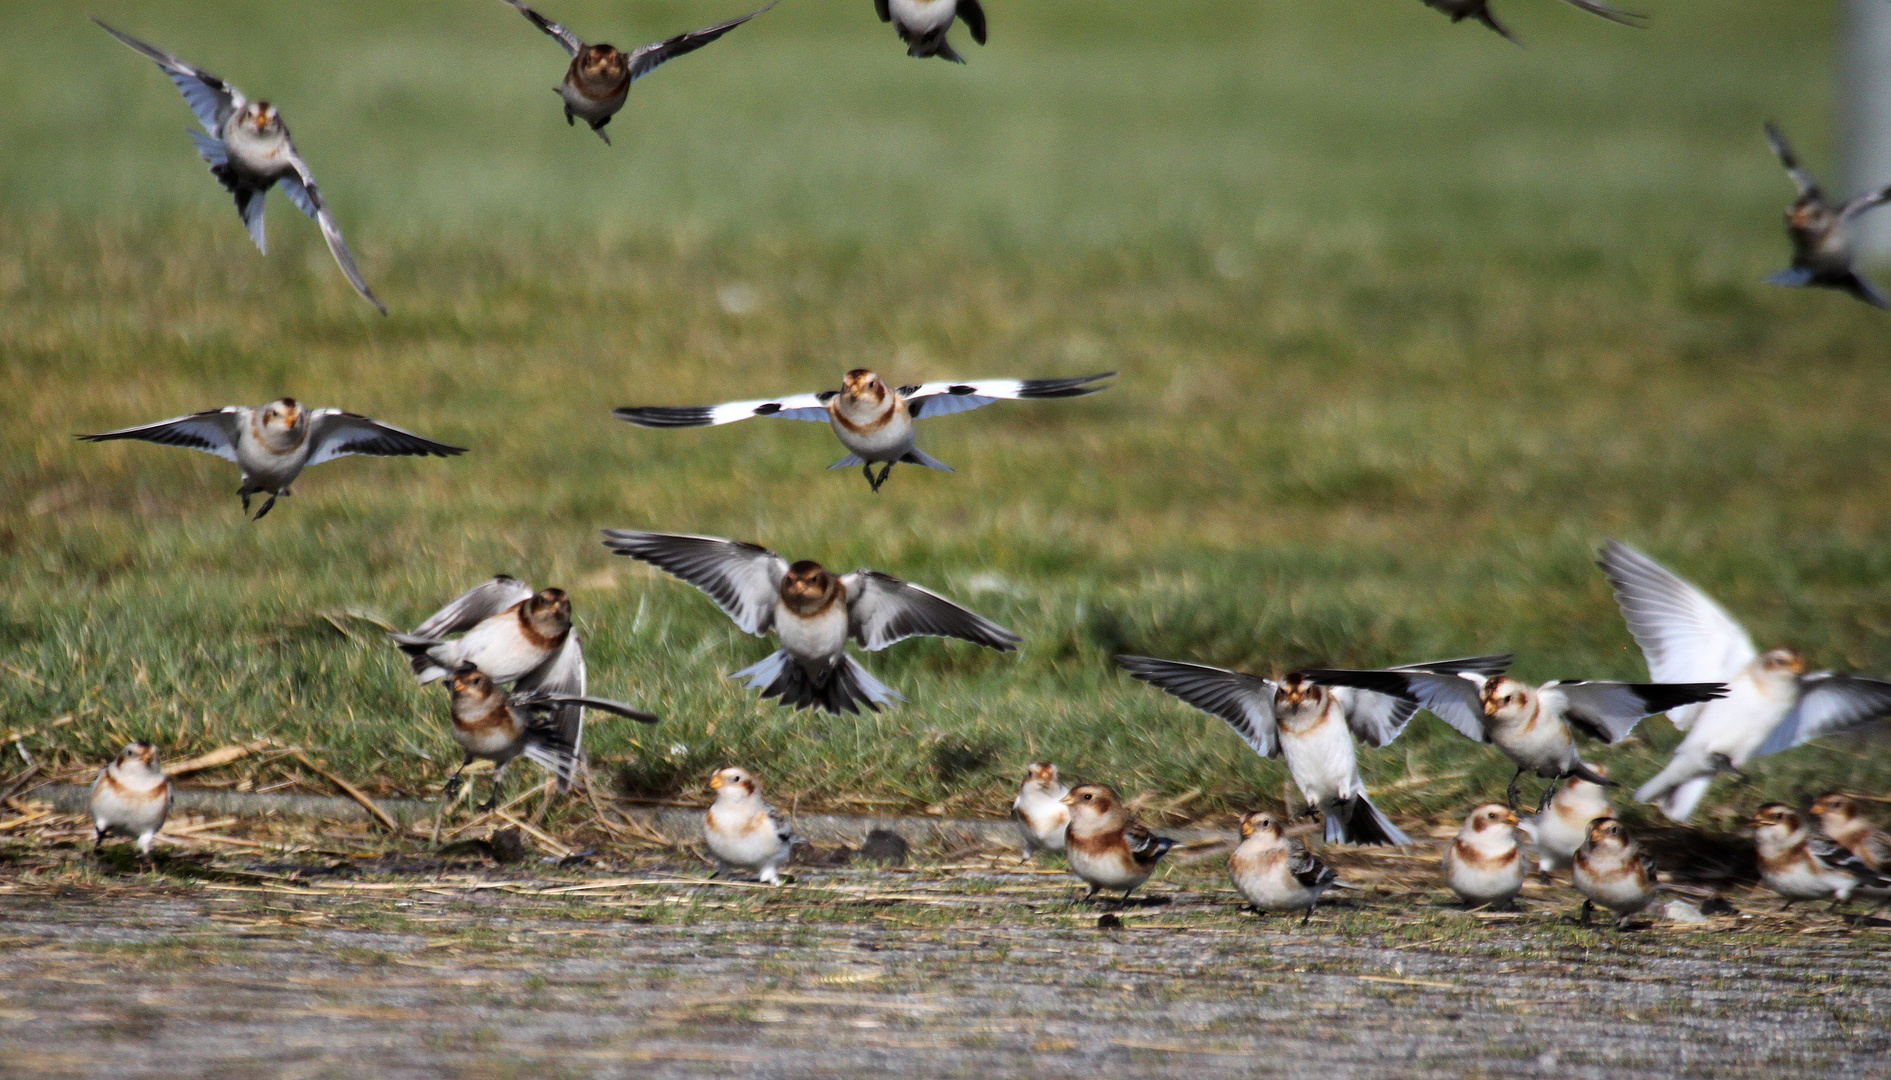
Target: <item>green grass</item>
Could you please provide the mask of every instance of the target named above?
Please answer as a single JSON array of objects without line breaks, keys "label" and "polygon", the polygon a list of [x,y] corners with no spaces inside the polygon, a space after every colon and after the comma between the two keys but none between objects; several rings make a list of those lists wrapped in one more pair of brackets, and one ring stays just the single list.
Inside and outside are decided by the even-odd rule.
[{"label": "green grass", "polygon": [[[1223,726],[1115,673],[1108,656],[1125,649],[1277,672],[1305,663],[1374,664],[1509,649],[1530,678],[1643,675],[1590,553],[1606,535],[1635,541],[1720,597],[1764,642],[1796,642],[1821,666],[1891,673],[1891,501],[1884,315],[1846,298],[1759,285],[1786,257],[1778,215],[1791,190],[1758,135],[1776,117],[1826,173],[1836,9],[1781,0],[1665,0],[1645,33],[1530,0],[1506,5],[1526,50],[1402,0],[993,3],[991,42],[964,67],[911,61],[863,0],[795,0],[638,85],[608,147],[559,121],[557,48],[495,0],[341,6],[173,2],[35,6],[0,26],[0,348],[0,573],[0,727],[39,730],[24,745],[67,763],[98,760],[134,734],[158,738],[173,757],[260,735],[311,746],[377,790],[428,791],[455,759],[439,689],[419,690],[371,624],[323,615],[358,608],[405,626],[496,570],[573,589],[595,690],[662,712],[660,729],[597,723],[593,760],[662,789],[690,785],[727,760],[756,766],[781,802],[1001,809],[1028,757],[1213,811],[1279,795],[1284,770],[1256,760]],[[1023,633],[1017,657],[925,640],[867,658],[911,703],[858,721],[789,714],[720,677],[764,654],[696,592],[605,553],[596,530],[613,525],[736,536],[844,568],[866,564],[941,590]],[[1115,389],[1080,402],[996,407],[930,424],[925,447],[959,474],[903,469],[874,497],[819,426],[756,422],[711,431],[644,432],[611,419],[614,404],[702,402],[820,388],[861,364],[907,379],[1122,370]],[[308,222],[271,196],[271,255],[259,257],[184,136],[189,114],[161,74],[81,18],[89,10],[280,104],[390,317],[350,293]],[[311,471],[267,520],[243,522],[226,462],[144,444],[80,445],[69,435],[284,394],[359,411],[474,449],[453,462],[351,459]],[[1424,719],[1398,745],[1365,755],[1371,781],[1469,773],[1389,794],[1394,814],[1450,813],[1502,789],[1503,761]],[[1883,791],[1891,771],[1849,743],[1767,759],[1754,790],[1716,789],[1724,812],[1830,785]],[[648,40],[736,13],[742,4],[560,2],[550,12],[589,36]],[[1631,780],[1657,767],[1654,746],[1599,753]],[[755,297],[746,315],[724,310],[733,286]]]}]

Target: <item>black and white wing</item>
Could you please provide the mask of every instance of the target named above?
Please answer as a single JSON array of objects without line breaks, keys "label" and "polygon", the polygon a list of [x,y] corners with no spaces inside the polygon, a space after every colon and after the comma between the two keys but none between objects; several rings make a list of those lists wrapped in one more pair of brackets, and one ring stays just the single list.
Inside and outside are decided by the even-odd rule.
[{"label": "black and white wing", "polygon": [[1861,194],[1850,201],[1841,209],[1841,218],[1848,220],[1891,200],[1891,187],[1886,187]]},{"label": "black and white wing", "polygon": [[[1698,683],[1730,680],[1758,655],[1756,649],[1740,624],[1702,591],[1629,545],[1610,539],[1602,548],[1597,561],[1608,577],[1628,628],[1644,653],[1652,681],[1666,683]],[[1671,709],[1670,716],[1676,727],[1686,730],[1701,710],[1698,704]]]},{"label": "black and white wing", "polygon": [[1755,756],[1783,751],[1820,737],[1841,732],[1891,714],[1891,682],[1861,676],[1818,673],[1800,679],[1801,694],[1797,703],[1756,751]]},{"label": "black and white wing", "polygon": [[708,406],[681,406],[619,407],[612,414],[619,419],[640,426],[659,428],[714,426],[762,416],[824,422],[831,418],[826,402],[838,395],[839,391],[830,390],[817,393],[801,394],[779,399],[740,401]]},{"label": "black and white wing", "polygon": [[126,45],[155,62],[181,91],[190,109],[210,135],[220,137],[223,122],[232,113],[247,103],[242,94],[215,76],[93,18],[95,23]]},{"label": "black and white wing", "polygon": [[1560,712],[1573,727],[1603,742],[1613,744],[1627,737],[1644,717],[1725,696],[1728,687],[1723,683],[1633,683],[1602,681],[1556,682],[1544,684],[1540,691],[1540,700],[1553,711]]},{"label": "black and white wing", "polygon": [[745,15],[712,26],[678,35],[663,41],[642,46],[632,52],[630,60],[630,79],[634,82],[671,59],[699,49],[774,6],[772,2],[762,8]]},{"label": "black and white wing", "polygon": [[533,596],[535,591],[528,585],[508,575],[500,575],[468,590],[427,618],[408,636],[431,641],[440,641],[453,634],[463,632]]},{"label": "black and white wing", "polygon": [[790,564],[783,557],[759,545],[714,537],[607,529],[604,544],[616,553],[647,562],[704,592],[744,631],[761,637],[770,630],[779,597],[779,588]]},{"label": "black and white wing", "polygon": [[987,43],[987,24],[986,17],[979,0],[958,0],[956,7],[956,16],[965,23],[974,41],[982,46]]},{"label": "black and white wing", "polygon": [[1488,742],[1480,693],[1481,681],[1475,674],[1471,676],[1399,669],[1366,670],[1314,669],[1300,672],[1304,678],[1322,685],[1353,688],[1399,698],[1430,710],[1463,735],[1479,742]]},{"label": "black and white wing", "polygon": [[293,204],[318,224],[331,253],[345,277],[358,293],[386,316],[388,309],[370,290],[323,199],[308,166],[290,144],[289,161],[294,171],[284,175],[279,182],[285,194]]},{"label": "black and white wing", "polygon": [[1794,151],[1776,125],[1769,121],[1765,124],[1764,129],[1767,141],[1795,184],[1799,198],[1810,196],[1823,199],[1822,191],[1816,181],[1800,164]]},{"label": "black and white wing", "polygon": [[1277,686],[1273,681],[1254,675],[1204,665],[1132,655],[1118,655],[1115,660],[1134,677],[1148,683],[1201,710],[1225,720],[1260,757],[1274,757],[1280,753],[1274,703]]},{"label": "black and white wing", "polygon": [[1825,835],[1816,832],[1808,837],[1808,851],[1817,861],[1832,869],[1848,874],[1856,879],[1865,887],[1871,889],[1891,889],[1891,880],[1875,871],[1852,851]]},{"label": "black and white wing", "polygon": [[765,804],[766,814],[779,842],[785,845],[803,844],[808,843],[806,839],[794,833],[790,819],[774,806]]},{"label": "black and white wing", "polygon": [[435,456],[448,457],[464,453],[465,449],[433,441],[399,428],[384,424],[367,417],[335,409],[319,409],[313,411],[310,427],[311,452],[307,464],[315,465],[353,454],[381,456]]},{"label": "black and white wing", "polygon": [[865,649],[876,652],[908,637],[924,635],[956,638],[1002,652],[1014,651],[1022,640],[1019,635],[924,588],[873,570],[861,569],[841,577],[849,609],[851,636]]},{"label": "black and white wing", "polygon": [[661,719],[655,715],[614,700],[578,695],[556,694],[538,690],[514,694],[512,701],[515,706],[531,711],[545,711],[568,705],[573,705],[600,710],[644,723],[657,723]]},{"label": "black and white wing", "polygon": [[900,387],[897,392],[907,403],[913,418],[941,416],[973,409],[1002,400],[1038,400],[1083,396],[1108,388],[1090,384],[1116,375],[1114,371],[1079,377],[1044,379],[1002,379],[971,382],[940,382]]},{"label": "black and white wing", "polygon": [[[1349,728],[1358,739],[1375,748],[1382,748],[1397,739],[1419,708],[1415,702],[1370,691],[1343,687],[1337,688]],[[1485,676],[1500,674],[1507,669],[1512,658],[1509,653],[1405,665],[1390,669],[1396,671],[1424,671],[1440,674],[1470,673]]]},{"label": "black and white wing", "polygon": [[80,440],[96,442],[124,439],[134,439],[204,451],[233,462],[237,461],[236,445],[239,429],[249,411],[244,407],[231,406],[216,410],[208,410],[145,425],[95,434],[77,436]]},{"label": "black and white wing", "polygon": [[1646,16],[1630,12],[1601,3],[1597,0],[1567,0],[1571,5],[1619,24],[1643,29],[1647,20]]},{"label": "black and white wing", "polygon": [[540,29],[557,40],[569,55],[574,57],[585,47],[583,42],[573,33],[561,25],[550,20],[519,0],[505,0],[505,2],[525,16],[528,20]]},{"label": "black and white wing", "polygon": [[1303,888],[1316,889],[1333,884],[1337,879],[1337,874],[1317,857],[1303,847],[1297,847],[1289,857],[1288,868],[1290,873]]}]

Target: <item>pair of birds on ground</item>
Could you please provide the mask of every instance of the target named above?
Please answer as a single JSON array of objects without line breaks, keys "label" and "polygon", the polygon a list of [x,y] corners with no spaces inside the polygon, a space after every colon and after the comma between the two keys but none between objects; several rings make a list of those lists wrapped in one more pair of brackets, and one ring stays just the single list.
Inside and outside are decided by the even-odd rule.
[{"label": "pair of birds on ground", "polygon": [[1636,800],[1655,804],[1678,823],[1689,819],[1717,773],[1739,771],[1752,757],[1784,750],[1891,713],[1891,682],[1855,675],[1808,673],[1799,652],[1781,647],[1761,654],[1738,624],[1699,589],[1627,544],[1609,540],[1598,556],[1630,631],[1643,650],[1653,682],[1558,681],[1532,686],[1503,674],[1510,657],[1488,656],[1378,670],[1310,669],[1277,680],[1198,664],[1136,656],[1117,658],[1132,675],[1226,721],[1259,755],[1282,758],[1306,800],[1325,815],[1328,842],[1407,844],[1410,839],[1372,806],[1359,773],[1354,739],[1384,747],[1401,733],[1419,706],[1430,709],[1465,737],[1495,745],[1517,765],[1506,800],[1515,806],[1517,781],[1527,772],[1552,781],[1538,807],[1547,806],[1558,782],[1572,778],[1613,784],[1580,757],[1576,731],[1612,744],[1626,737],[1643,717],[1665,711],[1686,734],[1667,766],[1637,790]]},{"label": "pair of birds on ground", "polygon": [[[1002,379],[916,384],[892,389],[873,371],[855,368],[844,375],[842,388],[765,401],[743,401],[696,407],[625,407],[614,411],[618,417],[647,428],[719,425],[758,416],[827,422],[850,454],[830,468],[861,464],[871,489],[877,493],[895,463],[906,462],[948,472],[955,470],[918,450],[915,420],[967,411],[1002,400],[1050,400],[1087,395],[1107,388],[1096,383],[1116,373],[1048,379]],[[93,442],[133,439],[205,451],[238,464],[242,479],[238,493],[247,512],[252,494],[270,496],[254,517],[262,518],[307,467],[352,454],[384,456],[455,456],[466,451],[363,416],[335,409],[309,409],[288,397],[256,407],[230,406],[78,438]],[[883,465],[876,479],[872,465]]]}]

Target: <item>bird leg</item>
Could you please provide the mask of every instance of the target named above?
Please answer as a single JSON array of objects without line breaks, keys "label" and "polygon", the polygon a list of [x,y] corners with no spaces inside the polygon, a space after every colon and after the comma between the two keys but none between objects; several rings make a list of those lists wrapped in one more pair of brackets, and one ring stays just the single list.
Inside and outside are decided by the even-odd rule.
[{"label": "bird leg", "polygon": [[1522,767],[1519,767],[1507,786],[1506,793],[1507,806],[1514,812],[1516,809],[1519,796],[1519,782],[1525,771]]},{"label": "bird leg", "polygon": [[489,798],[485,803],[476,808],[479,813],[489,813],[497,807],[504,773],[509,762],[499,764],[493,773]]},{"label": "bird leg", "polygon": [[1779,913],[1783,913],[1793,905],[1796,901],[1795,899],[1786,899],[1778,910]]},{"label": "bird leg", "polygon": [[102,849],[103,843],[106,837],[108,830],[102,827],[95,827],[95,844],[93,849],[95,853]]},{"label": "bird leg", "polygon": [[1317,899],[1314,903],[1309,905],[1300,924],[1303,928],[1308,925],[1315,906],[1317,906]]},{"label": "bird leg", "polygon": [[1594,903],[1586,898],[1581,909],[1578,925],[1588,926],[1591,914],[1594,909]]},{"label": "bird leg", "polygon": [[1709,756],[1709,763],[1714,769],[1716,774],[1723,772],[1730,773],[1736,777],[1741,784],[1751,783],[1751,777],[1744,771],[1733,765],[1729,757],[1722,753],[1715,753]]},{"label": "bird leg", "polygon": [[1545,813],[1557,789],[1560,779],[1552,779],[1541,796],[1536,812],[1539,818]]},{"label": "bird leg", "polygon": [[455,770],[443,787],[443,796],[450,801],[457,795],[463,782],[463,772],[473,759],[471,755],[466,755],[463,760],[461,766]]}]

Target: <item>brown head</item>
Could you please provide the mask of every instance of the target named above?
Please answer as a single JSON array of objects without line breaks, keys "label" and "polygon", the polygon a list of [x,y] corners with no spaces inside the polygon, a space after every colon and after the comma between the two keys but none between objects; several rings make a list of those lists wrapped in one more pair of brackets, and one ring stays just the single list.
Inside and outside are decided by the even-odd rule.
[{"label": "brown head", "polygon": [[1488,678],[1480,695],[1481,704],[1486,715],[1494,718],[1509,719],[1522,715],[1530,704],[1532,696],[1529,686],[1507,676],[1500,675]]},{"label": "brown head", "polygon": [[238,123],[248,128],[258,135],[270,135],[280,132],[282,127],[279,113],[273,105],[266,101],[256,101],[246,105]]},{"label": "brown head", "polygon": [[1516,827],[1519,820],[1514,812],[1506,805],[1493,803],[1477,807],[1466,820],[1466,827],[1473,833],[1482,834],[1492,829],[1504,829]]},{"label": "brown head", "polygon": [[138,764],[153,770],[158,769],[158,751],[155,745],[145,740],[138,740],[127,745],[118,756],[117,762],[121,764]]},{"label": "brown head", "polygon": [[1787,210],[1786,219],[1789,227],[1796,230],[1816,232],[1824,232],[1832,226],[1832,213],[1820,197],[1808,194],[1797,201]]},{"label": "brown head", "polygon": [[521,619],[548,644],[556,641],[569,632],[572,624],[571,605],[568,595],[563,589],[548,588],[538,592],[521,604],[519,609]]},{"label": "brown head", "polygon": [[490,701],[501,693],[488,675],[471,663],[467,662],[462,664],[448,677],[448,688],[454,704],[456,714],[471,711],[469,707]]},{"label": "brown head", "polygon": [[1587,832],[1587,845],[1592,848],[1619,848],[1627,845],[1630,841],[1630,835],[1627,829],[1614,817],[1601,817],[1590,821]]},{"label": "brown head", "polygon": [[1788,647],[1782,647],[1769,650],[1761,655],[1760,662],[1762,670],[1769,674],[1797,676],[1803,675],[1806,669],[1806,664],[1802,655],[1795,649]]},{"label": "brown head", "polygon": [[1027,765],[1025,781],[1028,784],[1033,783],[1046,787],[1056,787],[1059,783],[1059,772],[1057,766],[1050,762],[1032,762]]},{"label": "brown head", "polygon": [[881,378],[869,369],[852,369],[843,376],[843,394],[850,399],[874,403],[884,401],[888,395],[888,388]]},{"label": "brown head", "polygon": [[801,560],[792,564],[784,576],[779,591],[780,599],[791,611],[803,616],[811,616],[824,610],[840,593],[840,580],[818,563],[810,560]]},{"label": "brown head", "polygon": [[739,798],[755,795],[759,789],[757,781],[742,768],[730,766],[717,770],[710,778],[709,785],[712,790],[718,792],[718,799],[726,797]]},{"label": "brown head", "polygon": [[280,431],[292,431],[305,427],[308,421],[308,412],[293,398],[283,397],[267,403],[260,411],[260,420],[265,429],[273,432]]},{"label": "brown head", "polygon": [[1112,789],[1102,784],[1083,784],[1071,790],[1061,801],[1072,808],[1073,821],[1086,818],[1092,821],[1111,815],[1118,808],[1118,797]]},{"label": "brown head", "polygon": [[1243,816],[1240,825],[1240,834],[1245,839],[1260,834],[1272,836],[1276,841],[1285,837],[1285,829],[1281,822],[1272,814],[1264,811],[1253,811]]},{"label": "brown head", "polygon": [[1324,706],[1329,692],[1326,687],[1308,680],[1296,671],[1287,675],[1277,683],[1274,705],[1277,713],[1315,712]]},{"label": "brown head", "polygon": [[1797,810],[1786,804],[1774,802],[1765,804],[1756,810],[1750,822],[1757,829],[1776,827],[1789,833],[1796,832],[1804,826],[1803,818]]},{"label": "brown head", "polygon": [[610,44],[600,43],[587,46],[575,57],[574,64],[587,79],[613,81],[624,78],[628,74],[629,56]]},{"label": "brown head", "polygon": [[1828,792],[1817,797],[1810,805],[1809,809],[1811,814],[1822,819],[1846,823],[1855,820],[1861,816],[1861,810],[1856,800],[1839,792]]}]

